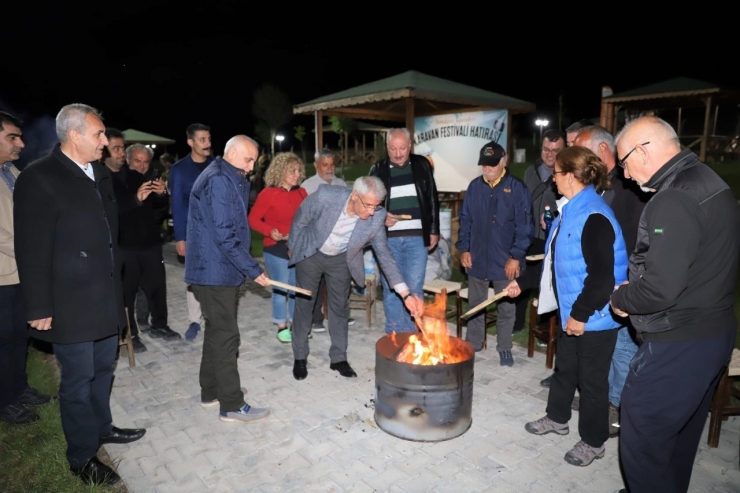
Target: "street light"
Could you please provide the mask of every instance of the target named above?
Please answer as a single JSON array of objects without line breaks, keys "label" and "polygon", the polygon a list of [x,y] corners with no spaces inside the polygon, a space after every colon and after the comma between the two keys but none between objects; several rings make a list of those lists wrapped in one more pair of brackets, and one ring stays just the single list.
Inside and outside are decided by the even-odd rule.
[{"label": "street light", "polygon": [[542,140],[543,128],[547,126],[548,126],[549,122],[547,119],[536,119],[535,123],[540,129],[540,143]]},{"label": "street light", "polygon": [[279,142],[279,147],[280,153],[282,150],[282,143],[285,138],[283,135],[279,134],[274,138]]}]

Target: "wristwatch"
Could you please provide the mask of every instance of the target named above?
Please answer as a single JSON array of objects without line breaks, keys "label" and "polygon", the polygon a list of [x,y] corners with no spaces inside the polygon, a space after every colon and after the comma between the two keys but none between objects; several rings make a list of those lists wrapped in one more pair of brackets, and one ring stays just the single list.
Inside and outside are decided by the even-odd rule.
[{"label": "wristwatch", "polygon": [[407,298],[409,298],[412,294],[410,291],[408,294],[402,297],[402,301],[404,301],[405,302]]}]

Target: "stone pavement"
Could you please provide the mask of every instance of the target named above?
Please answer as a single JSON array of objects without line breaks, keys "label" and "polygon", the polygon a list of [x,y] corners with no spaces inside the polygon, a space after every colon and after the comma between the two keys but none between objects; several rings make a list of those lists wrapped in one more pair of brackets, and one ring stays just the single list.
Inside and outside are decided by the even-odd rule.
[{"label": "stone pavement", "polygon": [[[352,312],[358,323],[350,328],[349,359],[359,378],[345,379],[329,369],[327,332],[313,335],[307,380],[297,381],[292,377],[292,347],[279,343],[272,325],[268,290],[251,282],[238,310],[242,341],[239,368],[249,404],[270,407],[270,418],[250,425],[218,421],[217,410],[204,410],[199,404],[198,372],[203,340],[201,333],[195,342],[168,342],[143,336],[149,351],[136,355],[136,366],[130,369],[125,356],[118,361],[111,400],[114,422],[118,427],[145,427],[148,431],[143,439],[128,445],[105,445],[129,490],[133,493],[291,491],[350,492],[451,492],[482,491],[509,492],[615,492],[623,487],[617,459],[618,439],[608,440],[605,457],[583,468],[568,465],[562,457],[577,442],[577,413],[572,417],[570,435],[533,436],[524,431],[524,423],[543,416],[547,392],[538,382],[548,374],[542,353],[527,359],[525,348],[514,347],[515,366],[499,367],[497,353],[492,349],[476,354],[472,426],[464,435],[446,442],[422,443],[400,440],[377,428],[373,418],[375,341],[382,335],[383,306],[378,306],[378,322],[367,329],[363,310]],[[718,449],[706,447],[706,429],[699,448],[690,492],[740,492],[740,472],[738,468],[739,416],[724,423]],[[173,243],[165,246],[171,327],[183,334],[188,325],[182,266],[176,262]]]}]

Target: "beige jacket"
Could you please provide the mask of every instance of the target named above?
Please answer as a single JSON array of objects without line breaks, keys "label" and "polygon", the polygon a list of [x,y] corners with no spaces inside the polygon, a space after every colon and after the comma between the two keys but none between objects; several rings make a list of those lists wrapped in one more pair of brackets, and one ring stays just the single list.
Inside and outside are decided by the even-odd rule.
[{"label": "beige jacket", "polygon": [[[11,193],[5,182],[0,179],[0,285],[11,285],[19,283],[19,277],[15,258],[13,216],[13,201]],[[19,171],[15,166],[11,166],[11,171],[17,178]]]}]

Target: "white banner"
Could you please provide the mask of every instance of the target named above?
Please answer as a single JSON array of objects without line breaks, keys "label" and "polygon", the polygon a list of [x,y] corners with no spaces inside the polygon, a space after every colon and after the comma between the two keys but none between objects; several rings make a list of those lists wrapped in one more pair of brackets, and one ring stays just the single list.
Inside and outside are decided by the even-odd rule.
[{"label": "white banner", "polygon": [[472,180],[481,175],[481,168],[477,165],[480,150],[487,142],[494,141],[507,150],[507,135],[506,126],[508,119],[508,110],[487,111],[449,114],[415,118],[414,153],[429,157],[435,168],[434,176],[438,191],[451,192],[465,191]]}]

